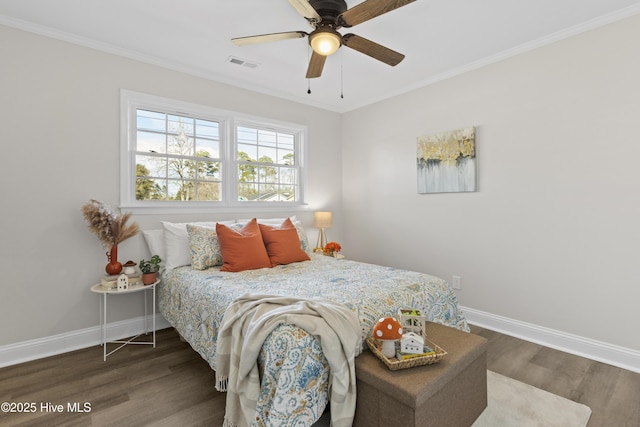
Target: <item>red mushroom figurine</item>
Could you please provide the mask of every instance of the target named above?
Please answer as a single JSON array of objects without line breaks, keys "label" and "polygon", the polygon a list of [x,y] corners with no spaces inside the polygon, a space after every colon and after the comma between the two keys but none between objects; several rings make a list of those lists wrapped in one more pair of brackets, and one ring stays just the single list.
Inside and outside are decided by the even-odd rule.
[{"label": "red mushroom figurine", "polygon": [[394,317],[387,317],[379,319],[373,329],[373,336],[382,342],[382,354],[389,358],[394,357],[396,353],[395,346],[395,342],[401,338],[403,333],[402,326]]}]

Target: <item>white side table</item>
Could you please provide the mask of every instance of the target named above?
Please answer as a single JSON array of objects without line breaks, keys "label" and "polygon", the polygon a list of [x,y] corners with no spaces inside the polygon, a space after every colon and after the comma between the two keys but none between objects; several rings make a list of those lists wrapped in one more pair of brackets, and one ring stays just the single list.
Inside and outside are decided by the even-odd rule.
[{"label": "white side table", "polygon": [[[156,341],[155,331],[156,327],[155,322],[155,312],[156,286],[159,282],[159,280],[149,285],[144,285],[141,283],[137,283],[131,286],[127,290],[107,289],[100,284],[93,285],[90,289],[91,291],[102,295],[100,309],[100,317],[103,351],[103,360],[106,361],[107,357],[128,344],[147,345],[152,345],[155,349]],[[149,333],[148,325],[147,302],[147,291],[152,290],[152,341],[133,341],[143,334],[139,334],[125,341],[107,341],[107,334],[106,330],[107,324],[107,297],[110,295],[121,295],[144,291],[144,303],[145,335]],[[107,353],[107,343],[116,344],[121,344],[117,348]]]}]

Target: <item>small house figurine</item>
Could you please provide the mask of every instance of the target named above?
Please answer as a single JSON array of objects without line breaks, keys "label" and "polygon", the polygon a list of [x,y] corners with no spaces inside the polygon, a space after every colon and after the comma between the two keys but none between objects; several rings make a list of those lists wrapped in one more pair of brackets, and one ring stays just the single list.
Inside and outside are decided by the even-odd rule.
[{"label": "small house figurine", "polygon": [[117,290],[120,291],[128,290],[129,288],[129,279],[127,275],[123,273],[124,274],[119,275],[117,281]]},{"label": "small house figurine", "polygon": [[424,353],[424,338],[413,332],[409,332],[404,334],[400,341],[400,350],[402,353],[419,354]]},{"label": "small house figurine", "polygon": [[423,338],[426,338],[426,318],[419,309],[410,309],[402,308],[398,310],[398,315],[403,328],[405,331],[414,332]]}]

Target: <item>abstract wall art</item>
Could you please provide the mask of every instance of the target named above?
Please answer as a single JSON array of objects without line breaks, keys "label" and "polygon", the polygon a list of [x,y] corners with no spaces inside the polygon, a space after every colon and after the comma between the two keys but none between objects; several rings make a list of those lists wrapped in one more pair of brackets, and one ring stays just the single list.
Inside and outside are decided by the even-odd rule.
[{"label": "abstract wall art", "polygon": [[424,194],[431,193],[472,192],[476,191],[476,168],[475,127],[467,127],[459,129],[423,136],[417,138],[417,183],[418,193]]}]

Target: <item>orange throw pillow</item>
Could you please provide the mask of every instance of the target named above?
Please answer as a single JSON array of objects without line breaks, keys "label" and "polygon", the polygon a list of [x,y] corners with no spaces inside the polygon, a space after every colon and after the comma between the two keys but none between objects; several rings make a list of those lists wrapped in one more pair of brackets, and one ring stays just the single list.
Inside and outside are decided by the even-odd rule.
[{"label": "orange throw pillow", "polygon": [[310,260],[308,254],[301,248],[300,239],[294,225],[288,217],[279,228],[262,224],[258,224],[266,250],[272,266],[288,264],[290,263]]},{"label": "orange throw pillow", "polygon": [[247,270],[272,267],[266,251],[256,219],[254,218],[241,229],[237,232],[222,224],[216,223],[216,231],[220,245],[223,264],[220,271],[237,272]]}]

